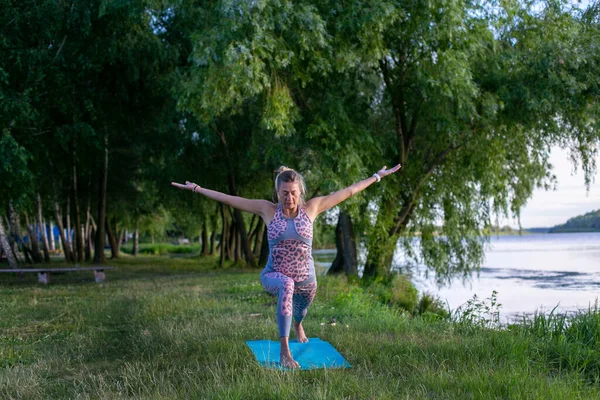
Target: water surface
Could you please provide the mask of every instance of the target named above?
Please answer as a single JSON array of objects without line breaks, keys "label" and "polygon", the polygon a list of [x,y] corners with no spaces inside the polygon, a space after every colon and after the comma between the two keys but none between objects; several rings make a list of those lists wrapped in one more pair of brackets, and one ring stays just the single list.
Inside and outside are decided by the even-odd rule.
[{"label": "water surface", "polygon": [[[467,281],[455,280],[449,286],[438,287],[435,282],[435,274],[425,275],[425,267],[421,267],[413,274],[413,279],[419,291],[429,292],[447,302],[451,309],[455,309],[476,295],[480,298],[487,298],[496,290],[498,300],[502,305],[500,309],[502,319],[509,319],[521,314],[529,314],[535,311],[548,311],[557,306],[557,311],[564,312],[586,309],[595,302],[600,295],[600,233],[570,233],[568,234],[536,234],[492,237],[488,248],[483,266],[478,275],[474,275]],[[326,267],[330,262],[326,257],[333,259],[336,251],[315,251],[315,257],[319,265]]]}]

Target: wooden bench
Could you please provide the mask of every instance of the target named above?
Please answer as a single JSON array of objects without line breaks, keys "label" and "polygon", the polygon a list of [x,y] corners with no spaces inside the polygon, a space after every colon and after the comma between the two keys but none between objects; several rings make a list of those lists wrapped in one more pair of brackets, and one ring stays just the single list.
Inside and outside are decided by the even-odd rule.
[{"label": "wooden bench", "polygon": [[104,282],[106,279],[105,270],[112,270],[116,267],[99,265],[100,266],[86,267],[53,268],[29,268],[7,269],[0,269],[0,273],[18,273],[20,277],[24,273],[30,273],[37,272],[39,283],[48,284],[50,280],[50,273],[57,272],[89,271],[94,270],[95,281],[98,283]]}]

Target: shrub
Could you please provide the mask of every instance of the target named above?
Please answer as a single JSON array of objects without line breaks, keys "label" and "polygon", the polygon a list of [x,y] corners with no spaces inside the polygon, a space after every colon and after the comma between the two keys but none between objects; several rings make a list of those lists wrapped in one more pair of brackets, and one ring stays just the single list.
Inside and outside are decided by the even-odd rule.
[{"label": "shrub", "polygon": [[420,315],[432,314],[429,318],[438,319],[444,319],[449,317],[450,313],[447,308],[445,304],[438,298],[428,293],[424,293],[421,297],[418,304],[417,309],[417,313]]},{"label": "shrub", "polygon": [[414,315],[418,305],[418,292],[416,288],[409,278],[404,275],[398,274],[394,276],[391,282],[391,294],[390,303],[403,309]]},{"label": "shrub", "polygon": [[475,295],[464,304],[457,308],[452,316],[453,321],[464,327],[471,328],[496,328],[500,326],[500,307],[502,306],[497,300],[497,292],[494,290],[489,298],[481,300]]}]

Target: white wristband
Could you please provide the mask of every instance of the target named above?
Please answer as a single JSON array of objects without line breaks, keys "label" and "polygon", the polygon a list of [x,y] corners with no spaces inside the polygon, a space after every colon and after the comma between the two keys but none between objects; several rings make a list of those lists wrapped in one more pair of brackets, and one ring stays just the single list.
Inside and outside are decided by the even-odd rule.
[{"label": "white wristband", "polygon": [[380,182],[381,181],[381,177],[377,174],[379,173],[375,173],[371,176],[375,177],[377,182]]}]

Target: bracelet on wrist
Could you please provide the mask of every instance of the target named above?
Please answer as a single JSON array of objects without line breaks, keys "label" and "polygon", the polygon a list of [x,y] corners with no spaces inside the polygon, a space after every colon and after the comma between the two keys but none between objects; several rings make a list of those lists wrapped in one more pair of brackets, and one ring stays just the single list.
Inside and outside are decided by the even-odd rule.
[{"label": "bracelet on wrist", "polygon": [[381,178],[379,174],[377,173],[375,173],[371,176],[375,177],[376,181],[376,182],[380,182],[381,180]]},{"label": "bracelet on wrist", "polygon": [[196,188],[199,186],[196,184],[195,183],[192,189],[193,192],[196,193]]}]

